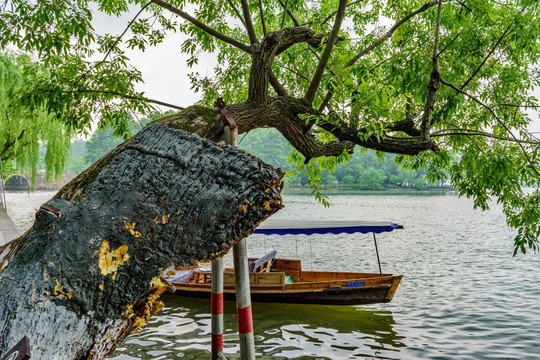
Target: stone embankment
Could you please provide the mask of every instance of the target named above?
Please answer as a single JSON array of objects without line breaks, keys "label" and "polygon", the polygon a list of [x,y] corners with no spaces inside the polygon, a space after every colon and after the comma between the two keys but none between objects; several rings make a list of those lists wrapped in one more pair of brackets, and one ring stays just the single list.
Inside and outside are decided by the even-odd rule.
[{"label": "stone embankment", "polygon": [[60,179],[55,179],[48,181],[47,180],[44,173],[40,171],[36,178],[35,186],[31,186],[32,181],[31,179],[31,175],[27,175],[15,174],[11,176],[6,180],[5,185],[5,191],[28,191],[30,186],[31,191],[52,191],[59,190],[68,182],[76,176],[72,173],[68,174],[64,174]]}]

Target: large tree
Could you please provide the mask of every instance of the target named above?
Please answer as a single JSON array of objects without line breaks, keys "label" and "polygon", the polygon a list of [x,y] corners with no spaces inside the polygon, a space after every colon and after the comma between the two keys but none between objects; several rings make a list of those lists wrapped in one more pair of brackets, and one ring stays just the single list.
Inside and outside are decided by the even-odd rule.
[{"label": "large tree", "polygon": [[[142,49],[161,42],[169,31],[180,31],[187,35],[181,50],[189,55],[188,65],[195,64],[204,51],[217,55],[218,66],[213,77],[191,76],[193,89],[203,92],[202,103],[165,120],[166,125],[188,130],[211,140],[219,140],[223,134],[211,103],[220,95],[242,132],[261,127],[273,127],[279,130],[301,155],[308,168],[329,162],[316,160],[325,157],[337,157],[352,150],[354,145],[399,154],[398,160],[412,168],[424,167],[430,180],[441,178],[447,172],[460,193],[474,198],[475,205],[486,210],[492,197],[503,204],[509,225],[519,229],[515,242],[516,250],[536,249],[540,228],[540,191],[522,191],[523,186],[538,188],[540,176],[538,142],[527,130],[531,120],[526,110],[537,108],[537,100],[529,94],[539,82],[538,68],[540,23],[537,1],[432,0],[370,1],[229,0],[225,1],[197,0],[98,0],[96,6],[87,1],[44,1],[10,0],[1,5],[0,44],[34,52],[54,72],[27,86],[25,100],[30,104],[46,107],[76,129],[87,129],[93,117],[98,116],[100,123],[127,130],[128,111],[147,112],[152,104],[164,104],[136,91],[136,84],[141,81],[141,73],[129,63],[122,46]],[[123,33],[99,35],[92,27],[92,7],[111,15],[133,14]]]}]

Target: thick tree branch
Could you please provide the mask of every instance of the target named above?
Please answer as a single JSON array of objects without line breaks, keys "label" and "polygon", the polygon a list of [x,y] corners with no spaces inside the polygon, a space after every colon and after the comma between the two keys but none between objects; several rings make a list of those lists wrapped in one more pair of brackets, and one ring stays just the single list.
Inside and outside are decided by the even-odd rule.
[{"label": "thick tree branch", "polygon": [[248,101],[252,101],[261,104],[266,103],[268,96],[268,86],[270,79],[271,68],[281,36],[281,32],[271,32],[265,37],[261,43],[255,44],[252,46],[253,52],[249,78],[248,91]]},{"label": "thick tree branch", "polygon": [[306,134],[303,130],[304,121],[300,117],[300,115],[307,114],[317,114],[316,110],[301,100],[291,97],[279,97],[275,98],[271,98],[269,103],[264,107],[265,121],[267,125],[278,129],[289,142],[293,146],[306,157],[306,162],[313,158],[324,156],[337,156],[343,153],[344,150],[351,152],[354,146],[353,142],[340,140],[324,144],[319,141],[310,132]]},{"label": "thick tree branch", "polygon": [[293,45],[298,43],[305,42],[314,47],[320,46],[325,34],[317,34],[311,29],[304,27],[291,27],[281,30],[275,31],[270,33],[259,43],[252,46],[253,52],[253,58],[250,73],[248,95],[248,100],[263,103],[267,102],[268,92],[268,83],[270,82],[277,94],[282,96],[286,95],[286,91],[271,71],[271,67],[275,56],[283,52]]},{"label": "thick tree branch", "polygon": [[295,118],[291,118],[286,122],[283,121],[276,124],[275,126],[289,142],[293,146],[305,157],[305,161],[306,163],[313,158],[324,156],[339,156],[345,151],[352,153],[355,144],[346,140],[344,141],[340,140],[327,143],[323,143],[317,140],[310,132],[306,133],[303,130],[303,121],[297,117]]},{"label": "thick tree branch", "polygon": [[[314,109],[306,105],[302,100],[286,96],[281,97],[274,97],[264,104],[259,104],[252,102],[246,102],[228,105],[227,109],[238,125],[239,133],[244,133],[260,127],[272,127],[278,129],[289,142],[308,159],[323,156],[339,156],[344,150],[352,151],[354,144],[348,141],[337,141],[326,144],[320,142],[310,133],[304,133],[302,128],[303,122],[300,118],[300,114],[317,113]],[[165,126],[173,128],[186,130],[213,141],[220,141],[223,135],[221,122],[217,121],[216,115],[205,108],[194,106],[178,114],[166,117],[160,122]]]},{"label": "thick tree branch", "polygon": [[250,41],[252,45],[258,42],[257,36],[256,36],[251,16],[249,9],[248,1],[246,0],[241,0],[242,8],[246,27]]},{"label": "thick tree branch", "polygon": [[[327,144],[320,143],[311,132],[305,132],[303,128],[305,122],[300,115],[309,115],[323,117],[324,114],[311,107],[302,100],[288,96],[270,97],[266,104],[258,104],[254,102],[246,102],[228,105],[227,109],[238,125],[239,133],[247,132],[259,127],[273,127],[279,130],[283,135],[307,160],[321,156],[338,156],[345,150],[352,151],[354,144],[376,150],[401,154],[414,155],[427,150],[439,151],[437,147],[432,142],[416,137],[395,139],[373,136],[364,139],[365,129],[351,129],[344,123],[333,117],[328,121],[319,121],[318,126],[336,136],[338,141]],[[223,134],[220,122],[216,121],[216,116],[206,109],[194,106],[178,114],[166,117],[162,122],[166,126],[189,131],[210,140],[219,141]],[[388,127],[388,131],[402,131],[408,127],[404,122]]]},{"label": "thick tree branch", "polygon": [[313,102],[315,95],[323,76],[325,68],[329,60],[335,43],[338,37],[339,32],[344,18],[347,5],[347,0],[340,0],[336,17],[332,30],[327,43],[320,60],[318,64],[311,82],[305,95],[304,99],[309,105]]},{"label": "thick tree branch", "polygon": [[[297,103],[302,100],[296,99],[290,103],[295,103],[301,114],[307,114],[319,117],[320,120],[317,125],[335,136],[342,142],[349,142],[366,148],[399,154],[414,155],[427,150],[438,152],[438,148],[431,140],[427,140],[417,137],[393,139],[374,135],[366,139],[364,135],[368,130],[364,128],[360,129],[350,127],[333,112],[328,121],[323,120],[324,114],[312,108],[305,103]],[[413,134],[418,134],[419,130],[413,129],[412,118],[397,123],[388,125],[386,129],[387,132],[401,131]],[[302,132],[308,136],[310,132]],[[303,127],[303,121],[298,124]],[[301,153],[302,151],[293,144]]]},{"label": "thick tree branch", "polygon": [[152,0],[152,3],[162,7],[179,16],[211,35],[218,39],[222,41],[238,48],[248,53],[251,53],[249,46],[243,43],[236,39],[223,34],[217,31],[209,26],[205,24],[183,11],[162,0]]},{"label": "thick tree branch", "polygon": [[390,124],[386,127],[387,132],[396,132],[398,131],[403,132],[412,137],[420,137],[421,135],[421,131],[415,128],[414,125],[414,117],[407,117],[406,119]]},{"label": "thick tree branch", "polygon": [[[305,27],[288,27],[288,28],[275,32],[280,34],[280,39],[276,53],[279,54],[283,52],[292,46],[296,44],[305,42],[312,48],[316,48],[320,47],[323,41],[327,36],[328,34],[321,33],[317,33],[312,29]],[[343,38],[338,37],[336,41],[342,40]]]},{"label": "thick tree branch", "polygon": [[[386,152],[409,155],[416,155],[424,151],[431,150],[437,152],[439,151],[438,147],[430,140],[423,139],[419,137],[401,138],[391,138],[373,135],[366,139],[363,135],[366,133],[366,129],[361,129],[351,128],[341,120],[337,123],[333,121],[320,121],[317,125],[321,128],[331,133],[342,141],[349,141],[355,144],[363,147]],[[395,128],[387,129],[387,131],[401,131],[399,123]],[[404,125],[402,129],[407,129]]]}]

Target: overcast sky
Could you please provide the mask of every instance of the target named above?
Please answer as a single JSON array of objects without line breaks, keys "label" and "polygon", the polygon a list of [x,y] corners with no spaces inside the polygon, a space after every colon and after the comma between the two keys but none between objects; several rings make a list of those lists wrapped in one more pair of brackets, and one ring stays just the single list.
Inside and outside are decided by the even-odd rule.
[{"label": "overcast sky", "polygon": [[[187,56],[181,53],[182,35],[171,32],[162,43],[154,47],[149,45],[145,51],[125,49],[127,56],[131,59],[131,63],[143,73],[144,84],[139,85],[139,90],[144,91],[147,97],[180,106],[190,106],[200,99],[200,95],[194,93],[190,88],[188,74],[195,71],[204,73],[212,71],[215,62],[212,56],[207,56],[199,59],[199,66],[190,69],[186,65]],[[121,34],[135,13],[119,18],[113,17],[94,11],[93,27],[100,34]]]},{"label": "overcast sky", "polygon": [[[185,107],[191,105],[200,100],[201,96],[190,89],[191,85],[188,74],[196,72],[203,76],[212,75],[216,60],[215,56],[211,54],[205,54],[199,58],[199,64],[189,69],[186,64],[187,56],[181,53],[181,47],[183,35],[171,32],[162,43],[155,47],[150,46],[143,52],[136,50],[125,50],[132,62],[143,74],[144,84],[139,85],[139,90],[144,91],[146,97]],[[120,18],[109,17],[94,10],[94,17],[93,24],[96,31],[101,34],[121,34],[136,12]],[[531,110],[530,114],[536,120],[529,129],[540,137],[540,126],[539,111]],[[535,98],[540,99],[540,88],[534,92]],[[162,107],[164,111],[169,109]]]}]

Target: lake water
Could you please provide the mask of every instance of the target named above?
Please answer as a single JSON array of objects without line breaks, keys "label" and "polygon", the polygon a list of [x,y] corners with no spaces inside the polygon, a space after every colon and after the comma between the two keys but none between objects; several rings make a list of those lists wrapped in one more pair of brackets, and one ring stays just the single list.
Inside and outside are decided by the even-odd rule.
[{"label": "lake water", "polygon": [[[403,274],[403,278],[391,303],[365,306],[333,306],[266,304],[253,304],[255,341],[259,359],[540,359],[540,256],[533,253],[512,257],[515,232],[507,227],[499,206],[495,205],[490,212],[474,211],[470,200],[448,195],[436,196],[384,196],[349,195],[331,197],[332,207],[324,208],[309,196],[284,196],[285,208],[273,217],[305,219],[343,219],[386,220],[403,224],[405,229],[377,236],[383,272]],[[167,295],[162,297],[166,306],[142,331],[127,338],[110,358],[116,360],[149,359],[210,359],[210,302]],[[276,248],[279,257],[300,258],[305,269],[378,272],[372,235],[340,235],[276,238],[253,236],[249,238],[249,255],[256,257]],[[33,222],[33,211],[55,193],[19,194],[7,193],[8,211],[13,220],[25,230]],[[234,302],[226,302],[224,321],[224,351],[227,359],[240,359]],[[226,256],[226,263],[232,263],[231,256]]]}]

